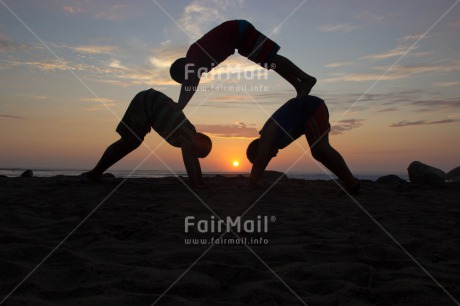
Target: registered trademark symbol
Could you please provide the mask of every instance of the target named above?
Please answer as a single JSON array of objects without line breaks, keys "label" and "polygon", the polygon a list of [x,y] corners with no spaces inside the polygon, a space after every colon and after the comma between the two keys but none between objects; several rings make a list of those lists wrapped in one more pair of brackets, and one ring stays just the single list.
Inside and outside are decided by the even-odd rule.
[{"label": "registered trademark symbol", "polygon": [[275,222],[276,221],[276,217],[275,216],[271,216],[270,219],[271,222]]}]

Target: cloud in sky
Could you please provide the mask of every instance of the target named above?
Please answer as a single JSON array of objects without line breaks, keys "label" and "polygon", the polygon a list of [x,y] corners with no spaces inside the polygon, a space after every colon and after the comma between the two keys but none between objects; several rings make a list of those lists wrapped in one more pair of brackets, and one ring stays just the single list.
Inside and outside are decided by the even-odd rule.
[{"label": "cloud in sky", "polygon": [[364,11],[360,13],[359,13],[354,17],[357,19],[363,19],[373,21],[380,21],[384,20],[384,17],[380,15],[373,13],[369,11]]},{"label": "cloud in sky", "polygon": [[116,68],[111,68],[114,70],[106,70],[107,72],[103,74],[92,76],[93,80],[102,83],[106,83],[124,87],[136,85],[149,86],[177,85],[177,83],[169,77],[169,72],[157,70],[152,67],[130,67],[130,68],[123,70]]},{"label": "cloud in sky", "polygon": [[108,66],[111,68],[119,69],[124,70],[128,70],[128,68],[122,64],[120,60],[116,59],[112,59]]},{"label": "cloud in sky", "polygon": [[[391,71],[395,75],[409,76],[410,75],[423,73],[432,72],[438,73],[440,72],[444,73],[449,72],[460,71],[460,60],[454,60],[450,62],[445,62],[441,64],[425,65],[406,65],[408,66],[397,65],[393,66]],[[386,66],[379,66],[372,69],[376,70],[385,71],[389,68]]]},{"label": "cloud in sky", "polygon": [[[292,95],[285,95],[287,94],[272,92],[274,93],[266,93],[262,94],[260,93],[254,94],[251,92],[245,93],[234,91],[234,94],[222,95],[216,95],[209,98],[209,101],[202,105],[206,107],[219,108],[233,108],[235,107],[256,109],[260,110],[261,115],[266,119],[269,117],[274,110],[285,102],[292,98]],[[211,86],[209,90],[213,90]]]},{"label": "cloud in sky", "polygon": [[404,36],[404,37],[399,40],[406,42],[416,41],[420,39],[425,39],[429,37],[428,35],[423,36],[423,33],[419,33],[421,34],[416,34]]},{"label": "cloud in sky", "polygon": [[8,52],[23,51],[27,51],[32,49],[36,47],[30,45],[18,43],[11,40],[8,36],[1,32],[0,33],[0,52]]},{"label": "cloud in sky", "polygon": [[120,20],[125,18],[125,12],[128,10],[129,6],[127,3],[119,3],[117,4],[113,4],[108,6],[103,10],[100,11],[93,16],[96,18],[111,20]]},{"label": "cloud in sky", "polygon": [[87,54],[106,54],[113,55],[118,52],[119,52],[119,47],[115,46],[105,45],[79,45],[81,46],[77,46],[69,47],[72,49],[77,52]]},{"label": "cloud in sky", "polygon": [[80,100],[84,102],[89,102],[93,104],[91,105],[83,108],[84,110],[89,111],[95,111],[102,110],[106,111],[107,109],[116,105],[115,101],[111,99],[105,98],[85,98]]},{"label": "cloud in sky", "polygon": [[[228,58],[216,67],[209,73],[204,73],[199,84],[209,83],[215,80],[243,80],[247,79],[262,80],[267,80],[269,71],[260,66],[238,55],[235,55]],[[181,57],[184,57],[187,51],[187,46],[174,46],[167,44],[165,44],[153,50],[152,54],[148,58],[149,62],[157,69],[169,75],[169,70],[172,63],[177,59]]]},{"label": "cloud in sky", "polygon": [[236,95],[214,96],[209,99],[211,100],[209,101],[218,102],[230,103],[237,102],[243,102],[250,103],[253,101],[252,100],[249,96],[244,94],[240,95]]},{"label": "cloud in sky", "polygon": [[334,62],[326,64],[325,67],[331,68],[335,68],[345,66],[351,65],[352,63],[353,62],[348,62],[344,61],[342,62]]},{"label": "cloud in sky", "polygon": [[363,59],[383,59],[401,56],[410,52],[418,48],[417,46],[398,46],[393,49],[382,53],[369,55],[364,56]]},{"label": "cloud in sky", "polygon": [[338,135],[360,127],[363,125],[364,119],[344,119],[346,120],[341,120],[334,122],[333,123],[331,130],[331,135]]},{"label": "cloud in sky", "polygon": [[[268,70],[245,58],[239,55],[231,56],[212,70],[212,74],[217,74],[221,75],[221,78],[226,75],[239,75],[240,78],[255,77],[259,77],[259,79],[266,79],[268,75]],[[249,74],[252,72],[254,73],[258,72],[258,74]]]},{"label": "cloud in sky", "polygon": [[[70,46],[66,44],[49,44],[50,48],[61,54],[61,59],[55,59],[41,45],[23,44],[19,44],[11,41],[4,35],[0,37],[0,51],[4,51],[7,57],[0,63],[0,69],[13,69],[21,66],[40,71],[47,72],[56,72],[70,70],[76,72],[81,75],[85,74],[85,78],[102,83],[106,83],[119,86],[142,85],[154,86],[163,85],[177,85],[169,76],[169,64],[160,65],[156,62],[129,65],[118,58],[116,54],[125,54],[129,52],[118,46],[110,45],[98,45],[94,44]],[[165,46],[153,51],[154,56],[172,61],[179,53],[183,53],[183,49],[177,49]],[[151,55],[151,54],[146,56],[146,62]],[[81,54],[85,55],[83,58]]]},{"label": "cloud in sky", "polygon": [[399,39],[400,43],[394,48],[390,50],[381,53],[368,55],[361,57],[364,59],[380,60],[390,58],[404,56],[420,57],[432,54],[429,52],[413,52],[420,47],[412,44],[416,41],[423,38],[424,39],[428,38],[428,36],[423,36],[423,34],[414,34],[412,35],[408,35],[403,37]]},{"label": "cloud in sky", "polygon": [[55,59],[57,60],[25,60],[23,61],[19,60],[9,61],[9,63],[12,67],[23,66],[27,66],[43,71],[53,71],[73,69],[76,70],[81,70],[82,67],[76,67],[70,68],[70,64],[67,62],[63,60],[59,60]]},{"label": "cloud in sky", "polygon": [[337,24],[328,24],[318,27],[319,30],[323,32],[342,32],[342,33],[346,32],[350,32],[357,29],[358,27],[355,25],[354,25],[347,23],[341,23]]},{"label": "cloud in sky", "polygon": [[[44,61],[20,61],[18,60],[9,62],[10,67],[25,66],[45,72],[55,71],[64,71],[71,70],[77,72],[85,72],[85,78],[97,82],[111,84],[124,87],[134,85],[145,85],[149,86],[170,85],[178,85],[171,78],[168,71],[161,71],[151,66],[133,67],[127,67],[118,60],[112,61],[106,65],[95,65],[69,62],[69,61],[50,60]],[[9,67],[4,67],[2,68],[6,69]]]},{"label": "cloud in sky", "polygon": [[460,99],[456,100],[431,100],[415,101],[412,103],[414,106],[421,107],[426,107],[435,109],[440,110],[438,109],[457,110],[460,108]]},{"label": "cloud in sky", "polygon": [[[417,74],[430,72],[437,73],[441,72],[445,73],[460,70],[460,65],[458,60],[451,60],[451,62],[446,61],[432,65],[414,65],[410,66],[396,65],[392,67],[390,71],[386,73],[390,66],[379,66],[369,67],[370,70],[374,70],[382,71],[382,73],[367,72],[340,74],[322,80],[322,82],[353,82],[384,81],[399,80]],[[405,36],[399,39],[400,43],[394,48],[384,52],[362,56],[361,59],[374,60],[382,60],[400,57],[402,56],[409,57],[421,57],[431,55],[433,52],[423,51],[416,51],[419,47],[413,45],[413,42],[421,38],[423,34],[415,34]],[[335,68],[353,64],[349,62],[334,62],[324,65],[329,68]]]},{"label": "cloud in sky", "polygon": [[63,9],[64,12],[68,14],[75,14],[82,13],[84,11],[83,8],[79,7],[68,6],[64,6]]},{"label": "cloud in sky", "polygon": [[[82,54],[91,54],[114,55],[121,52],[120,47],[113,45],[98,45],[94,44],[82,45],[71,45],[63,44],[49,43],[48,46],[54,50],[58,49],[60,50],[76,52]],[[37,51],[44,50],[47,56],[50,56],[49,52],[46,50],[42,44],[29,44],[19,43],[14,41],[4,34],[0,32],[0,52],[5,52],[14,53],[22,51],[26,52],[28,51],[32,51],[36,54],[31,54],[31,56],[38,56]]]},{"label": "cloud in sky", "polygon": [[435,86],[444,87],[456,86],[460,86],[460,82],[458,81],[454,81],[452,82],[438,82],[434,83]]},{"label": "cloud in sky", "polygon": [[241,9],[243,5],[243,0],[239,0],[235,1],[231,0],[194,0],[184,8],[184,12],[179,20],[179,23],[189,37],[190,41],[194,41],[200,38],[204,34],[210,30],[213,26],[228,19],[225,17],[226,11],[236,8]]},{"label": "cloud in sky", "polygon": [[448,24],[449,27],[454,28],[460,28],[460,20],[453,22]]},{"label": "cloud in sky", "polygon": [[393,66],[389,72],[385,74],[386,70],[390,68],[390,66],[379,66],[371,67],[371,69],[381,71],[381,73],[354,73],[342,74],[329,78],[323,79],[322,82],[339,82],[343,81],[350,82],[355,82],[378,81],[376,80],[386,81],[397,80],[407,78],[415,75],[427,73],[433,73],[437,74],[442,73],[446,73],[460,71],[460,61],[456,60],[430,65],[415,65],[407,66],[397,65]]},{"label": "cloud in sky", "polygon": [[382,73],[351,73],[329,78],[324,79],[321,81],[325,83],[336,82],[364,82],[380,80],[382,81],[397,80],[405,77],[404,75],[398,74],[393,74],[389,73],[385,75]]},{"label": "cloud in sky", "polygon": [[234,124],[201,124],[195,125],[197,131],[207,134],[214,137],[223,138],[255,138],[259,136],[258,129],[252,126],[253,125],[248,125],[242,122],[237,122]]},{"label": "cloud in sky", "polygon": [[[246,94],[243,89],[242,91],[235,91],[231,92],[227,91],[228,95],[215,95],[210,98],[208,103],[204,104],[204,106],[221,108],[228,106],[232,107],[236,104],[240,107],[246,107],[258,109],[262,115],[266,119],[280,106],[292,98],[293,98],[292,93],[288,92],[273,92],[255,93],[250,91],[246,91]],[[236,86],[244,86],[244,84]],[[211,86],[209,90],[213,90]],[[224,91],[216,91],[216,93]]]},{"label": "cloud in sky", "polygon": [[429,125],[444,124],[460,122],[460,120],[450,119],[443,119],[445,120],[429,121],[424,120],[414,121],[402,121],[395,123],[392,124],[388,127],[399,127],[412,126],[425,125]]},{"label": "cloud in sky", "polygon": [[92,102],[104,104],[114,104],[114,100],[107,98],[84,98],[80,100],[83,101],[88,102]]},{"label": "cloud in sky", "polygon": [[0,120],[3,119],[26,119],[25,117],[13,115],[1,114],[0,115]]},{"label": "cloud in sky", "polygon": [[17,95],[19,96],[28,99],[39,100],[43,100],[51,98],[50,97],[46,95],[39,94],[21,93]]},{"label": "cloud in sky", "polygon": [[152,53],[149,57],[149,62],[153,65],[158,69],[164,69],[169,71],[171,65],[177,58],[185,57],[187,50],[187,46],[171,46],[168,42],[159,47],[154,49]]},{"label": "cloud in sky", "polygon": [[62,11],[69,15],[86,14],[90,15],[94,18],[98,19],[111,20],[119,20],[126,19],[133,8],[128,3],[124,3],[117,1],[86,0],[84,1],[71,1],[66,5],[62,6]]},{"label": "cloud in sky", "polygon": [[377,112],[386,112],[399,111],[399,108],[393,107],[389,108],[386,108],[377,110]]},{"label": "cloud in sky", "polygon": [[[368,93],[363,96],[362,93],[348,93],[339,95],[327,93],[321,96],[327,103],[333,114],[342,110],[348,110],[350,105],[354,105],[351,111],[370,111],[378,113],[399,112],[404,115],[408,112],[412,113],[417,112],[429,112],[432,114],[443,114],[444,117],[447,114],[458,113],[460,110],[460,96],[456,95],[447,97],[443,97],[441,93],[430,88],[425,89],[409,90],[410,89],[389,92],[382,94],[374,93],[376,94]],[[399,117],[400,114],[393,114]],[[359,103],[355,103],[359,98]],[[361,108],[356,108],[357,105]]]},{"label": "cloud in sky", "polygon": [[[431,115],[436,114],[444,116],[452,114],[457,114],[460,110],[460,96],[457,95],[445,97],[440,92],[435,90],[431,87],[424,89],[408,89],[393,91],[386,93],[368,93],[364,95],[358,92],[353,93],[335,94],[327,93],[320,95],[326,102],[333,114],[348,110],[351,105],[353,105],[352,112],[370,111],[378,113],[401,112],[392,116],[405,116],[409,113],[430,112]],[[368,112],[366,116],[370,116]]]}]

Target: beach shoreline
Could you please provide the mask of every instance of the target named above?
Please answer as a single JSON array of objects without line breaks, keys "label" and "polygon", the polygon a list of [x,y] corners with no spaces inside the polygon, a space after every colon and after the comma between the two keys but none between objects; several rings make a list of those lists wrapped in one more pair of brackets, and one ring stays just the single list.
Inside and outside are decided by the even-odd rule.
[{"label": "beach shoreline", "polygon": [[[37,177],[50,178],[57,176],[77,176],[89,170],[87,169],[62,169],[32,168],[0,168],[0,176],[5,176],[11,178],[20,176],[25,171],[29,170],[33,171],[33,176]],[[110,170],[106,172],[120,178],[159,178],[181,176],[186,176],[186,172],[182,170],[181,171],[155,170],[138,170],[133,172],[132,170]],[[289,172],[291,173],[286,173],[287,177],[293,179],[316,180],[329,180],[334,178],[334,175],[327,173]],[[375,181],[380,177],[391,174],[396,175],[409,182],[409,178],[407,172],[401,172],[396,173],[356,173],[355,176],[360,179]],[[241,175],[245,176],[249,176],[249,172],[242,172],[234,171],[232,172],[204,172],[202,176],[209,177],[213,177],[217,175],[228,177],[233,177]]]}]

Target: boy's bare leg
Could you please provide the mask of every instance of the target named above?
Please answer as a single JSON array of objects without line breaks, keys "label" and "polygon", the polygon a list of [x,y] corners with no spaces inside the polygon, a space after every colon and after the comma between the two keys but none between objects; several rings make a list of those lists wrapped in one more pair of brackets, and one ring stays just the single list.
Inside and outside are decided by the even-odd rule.
[{"label": "boy's bare leg", "polygon": [[314,158],[320,162],[340,179],[345,183],[346,189],[350,192],[357,192],[359,188],[359,181],[353,176],[341,154],[332,147],[329,142],[328,135],[325,135],[315,144],[311,147],[311,151]]},{"label": "boy's bare leg", "polygon": [[120,160],[138,147],[142,143],[136,140],[129,141],[122,138],[115,142],[108,147],[97,164],[94,169],[86,173],[87,178],[91,181],[100,181],[103,173],[114,164]]},{"label": "boy's bare leg", "polygon": [[280,55],[276,55],[273,60],[273,64],[275,64],[274,70],[294,86],[297,92],[297,97],[302,97],[309,94],[312,88],[316,83],[317,79],[309,75],[304,72],[288,59]]}]

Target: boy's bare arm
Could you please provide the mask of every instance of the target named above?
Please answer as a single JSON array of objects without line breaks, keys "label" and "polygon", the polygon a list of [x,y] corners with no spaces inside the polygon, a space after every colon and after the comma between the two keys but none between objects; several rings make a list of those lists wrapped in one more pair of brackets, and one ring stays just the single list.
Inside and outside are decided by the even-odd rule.
[{"label": "boy's bare arm", "polygon": [[273,149],[273,142],[276,135],[277,129],[277,125],[272,120],[264,130],[262,134],[261,134],[258,152],[257,156],[252,168],[248,188],[254,188],[256,187],[272,157],[271,153]]},{"label": "boy's bare arm", "polygon": [[178,106],[180,110],[183,110],[188,103],[190,101],[194,94],[197,89],[198,84],[199,86],[200,79],[199,77],[193,74],[191,74],[183,83],[181,87],[181,90],[180,95],[178,101]]},{"label": "boy's bare arm", "polygon": [[203,179],[201,167],[200,163],[199,158],[196,158],[194,159],[196,172],[197,182],[198,186],[203,186],[205,185]]},{"label": "boy's bare arm", "polygon": [[175,102],[171,99],[167,99],[166,102],[168,106],[174,109],[178,109],[178,103]]},{"label": "boy's bare arm", "polygon": [[190,145],[184,144],[181,147],[183,159],[187,174],[190,180],[191,184],[193,188],[204,185],[203,184],[201,169],[199,161]]}]

